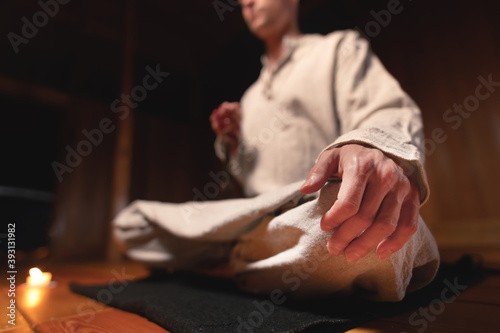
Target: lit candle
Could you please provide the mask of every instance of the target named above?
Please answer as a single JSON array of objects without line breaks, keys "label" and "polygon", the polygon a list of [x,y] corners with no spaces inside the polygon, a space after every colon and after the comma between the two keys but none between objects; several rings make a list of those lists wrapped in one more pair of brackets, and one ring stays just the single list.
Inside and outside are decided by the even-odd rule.
[{"label": "lit candle", "polygon": [[29,272],[30,276],[27,277],[27,285],[33,287],[40,287],[49,286],[50,282],[51,282],[52,274],[48,272],[43,272],[38,268],[34,267],[36,268],[31,268]]}]

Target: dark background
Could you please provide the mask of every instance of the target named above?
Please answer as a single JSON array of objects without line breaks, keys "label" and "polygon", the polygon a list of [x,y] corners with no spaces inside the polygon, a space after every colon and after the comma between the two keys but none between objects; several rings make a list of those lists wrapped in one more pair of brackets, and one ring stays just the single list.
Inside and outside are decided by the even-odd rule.
[{"label": "dark background", "polygon": [[[193,189],[203,189],[211,180],[209,173],[223,168],[214,156],[212,145],[214,138],[208,120],[211,111],[222,102],[237,100],[259,74],[262,45],[246,30],[238,7],[221,0],[229,9],[219,16],[211,0],[168,1],[164,0],[73,0],[66,4],[58,4],[58,12],[38,29],[38,33],[15,51],[8,37],[10,32],[22,36],[23,16],[33,23],[33,16],[42,9],[37,1],[13,0],[0,3],[0,129],[1,165],[0,179],[1,237],[5,238],[7,223],[16,222],[18,250],[29,252],[49,244],[51,256],[57,259],[101,258],[113,255],[109,239],[110,218],[127,202],[136,199],[181,202],[194,199]],[[301,6],[301,27],[304,32],[327,33],[336,29],[357,28],[367,34],[374,50],[388,69],[422,108],[429,148],[427,167],[431,188],[431,199],[421,212],[436,235],[440,247],[487,250],[500,247],[500,194],[500,88],[455,129],[443,121],[444,111],[474,94],[480,76],[500,81],[500,40],[499,5],[494,0],[458,1],[401,0],[402,11],[376,34],[366,28],[377,22],[375,13],[388,9],[386,0],[303,0]],[[103,118],[109,118],[118,129],[103,136],[103,141],[59,182],[51,165],[55,161],[64,163],[68,146],[74,149],[84,138],[82,131],[96,129]],[[147,67],[157,67],[171,74],[140,103],[131,116],[122,121],[112,110],[112,102],[141,84]],[[431,140],[435,128],[442,128],[448,139],[438,143]]]}]

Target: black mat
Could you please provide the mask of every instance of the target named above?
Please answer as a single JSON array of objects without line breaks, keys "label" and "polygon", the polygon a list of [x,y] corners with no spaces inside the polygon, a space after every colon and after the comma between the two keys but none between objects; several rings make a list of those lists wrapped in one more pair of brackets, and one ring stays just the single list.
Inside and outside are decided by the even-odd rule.
[{"label": "black mat", "polygon": [[[324,332],[330,333],[347,331],[373,319],[414,310],[431,303],[436,311],[442,312],[447,302],[452,302],[455,295],[461,293],[466,288],[480,281],[485,273],[474,257],[466,256],[453,265],[442,265],[434,281],[423,289],[408,295],[403,301],[395,303],[376,303],[353,298],[342,299],[336,298],[318,300],[298,301],[287,300],[281,305],[274,304],[270,295],[261,297],[241,292],[229,281],[185,274],[176,274],[168,276],[153,275],[146,279],[130,282],[125,286],[119,283],[97,286],[85,286],[73,283],[69,286],[72,291],[95,299],[111,306],[143,316],[174,333],[213,332]],[[283,301],[283,296],[273,295],[274,302]],[[417,314],[413,318],[414,324],[423,318]]]}]

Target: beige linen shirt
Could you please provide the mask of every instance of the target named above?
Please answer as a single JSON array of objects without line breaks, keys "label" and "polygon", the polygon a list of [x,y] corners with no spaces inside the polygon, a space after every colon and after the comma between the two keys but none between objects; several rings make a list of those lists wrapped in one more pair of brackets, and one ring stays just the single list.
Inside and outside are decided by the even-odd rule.
[{"label": "beige linen shirt", "polygon": [[[376,55],[372,53],[368,42],[352,30],[332,32],[325,36],[316,34],[284,38],[285,54],[274,68],[270,68],[263,56],[263,67],[259,78],[245,93],[241,100],[242,116],[242,128],[240,146],[236,155],[230,162],[230,170],[242,184],[247,196],[254,196],[306,178],[309,171],[322,151],[350,143],[361,143],[375,147],[397,160],[407,173],[415,178],[421,189],[421,203],[425,201],[429,192],[423,166],[425,158],[423,144],[422,122],[419,108],[387,71]],[[216,140],[216,154],[224,160],[224,150],[220,140]]]}]

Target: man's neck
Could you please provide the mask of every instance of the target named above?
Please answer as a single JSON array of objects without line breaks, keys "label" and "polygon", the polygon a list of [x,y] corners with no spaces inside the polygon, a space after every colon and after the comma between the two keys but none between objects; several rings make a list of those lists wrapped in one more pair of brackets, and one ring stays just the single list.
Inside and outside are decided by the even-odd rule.
[{"label": "man's neck", "polygon": [[287,30],[285,33],[280,34],[270,37],[265,40],[266,54],[268,61],[268,65],[272,68],[274,67],[283,55],[285,50],[284,51],[283,38],[284,36],[295,37],[300,36],[301,34],[300,30],[297,28]]}]

